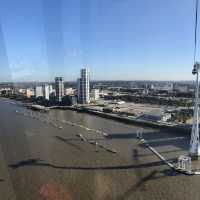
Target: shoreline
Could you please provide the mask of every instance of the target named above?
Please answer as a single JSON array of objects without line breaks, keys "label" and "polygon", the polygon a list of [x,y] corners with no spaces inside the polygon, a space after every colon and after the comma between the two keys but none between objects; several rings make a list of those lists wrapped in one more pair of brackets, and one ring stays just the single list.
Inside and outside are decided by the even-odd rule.
[{"label": "shoreline", "polygon": [[47,107],[50,109],[54,109],[69,110],[90,114],[104,118],[109,119],[120,122],[125,124],[143,126],[152,128],[156,128],[165,129],[176,132],[180,132],[190,134],[191,128],[192,127],[187,127],[180,125],[171,125],[163,123],[157,122],[146,121],[144,120],[135,119],[127,117],[120,116],[116,114],[106,113],[99,111],[92,110],[92,109],[76,107],[72,106],[56,106],[52,107]]},{"label": "shoreline", "polygon": [[[189,125],[187,126],[177,124],[170,124],[159,122],[148,121],[144,120],[131,118],[124,116],[120,116],[116,114],[112,113],[107,113],[90,109],[84,107],[72,106],[53,106],[49,107],[44,107],[44,109],[48,109],[49,110],[53,109],[68,110],[85,113],[101,117],[106,119],[110,119],[116,121],[126,124],[133,125],[137,125],[137,126],[154,128],[165,129],[175,132],[179,132],[187,134],[190,134],[191,130],[191,128]],[[30,109],[30,103],[25,103],[21,101],[16,101],[15,99],[11,99],[3,97],[5,99],[14,100],[14,101],[22,103],[22,105]]]}]

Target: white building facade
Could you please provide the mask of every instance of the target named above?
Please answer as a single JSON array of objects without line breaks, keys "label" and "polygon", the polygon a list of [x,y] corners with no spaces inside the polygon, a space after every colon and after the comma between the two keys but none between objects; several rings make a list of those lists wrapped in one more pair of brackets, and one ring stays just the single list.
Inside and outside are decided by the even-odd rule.
[{"label": "white building facade", "polygon": [[65,91],[65,95],[73,95],[74,93],[74,89],[72,88],[66,88]]},{"label": "white building facade", "polygon": [[62,100],[63,95],[64,97],[64,82],[62,77],[56,77],[55,80],[55,85],[56,97],[57,101],[61,102]]},{"label": "white building facade", "polygon": [[50,86],[46,84],[45,84],[43,88],[44,98],[47,100],[49,100],[50,90]]},{"label": "white building facade", "polygon": [[35,96],[36,98],[41,97],[43,97],[43,90],[42,86],[36,86],[35,89]]},{"label": "white building facade", "polygon": [[86,104],[90,103],[90,73],[88,68],[83,68],[85,69],[81,69],[81,76],[78,80],[78,102],[82,104]]},{"label": "white building facade", "polygon": [[95,101],[99,100],[99,95],[100,97],[99,90],[100,89],[92,89],[91,94],[91,99]]}]

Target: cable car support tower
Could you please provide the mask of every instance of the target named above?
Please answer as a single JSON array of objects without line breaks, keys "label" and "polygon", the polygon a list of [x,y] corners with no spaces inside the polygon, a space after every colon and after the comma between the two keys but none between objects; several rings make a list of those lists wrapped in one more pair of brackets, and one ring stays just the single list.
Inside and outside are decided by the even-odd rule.
[{"label": "cable car support tower", "polygon": [[194,157],[198,159],[200,156],[200,151],[199,132],[199,77],[200,67],[200,63],[196,61],[197,42],[198,21],[198,14],[199,0],[196,0],[196,7],[195,26],[195,38],[194,57],[194,66],[192,72],[192,74],[196,76],[195,91],[194,107],[193,120],[191,136],[189,154],[193,157]]}]

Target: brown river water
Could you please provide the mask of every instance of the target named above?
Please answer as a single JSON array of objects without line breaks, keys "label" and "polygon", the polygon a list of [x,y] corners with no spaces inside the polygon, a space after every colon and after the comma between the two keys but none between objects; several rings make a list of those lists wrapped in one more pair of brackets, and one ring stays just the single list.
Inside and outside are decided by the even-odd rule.
[{"label": "brown river water", "polygon": [[[0,200],[112,200],[200,200],[200,176],[191,176],[175,173],[170,169],[146,148],[142,146],[136,138],[136,132],[142,128],[144,138],[169,161],[175,162],[179,155],[187,154],[189,143],[189,135],[156,129],[144,128],[132,125],[129,125],[95,116],[68,110],[52,110],[48,113],[42,113],[26,109],[18,103],[7,99],[0,99]],[[105,148],[113,149],[118,153],[108,152]],[[102,132],[109,134],[109,138],[102,136]],[[82,141],[78,134],[81,134],[87,141]],[[99,145],[90,144],[91,140],[97,142]]]}]

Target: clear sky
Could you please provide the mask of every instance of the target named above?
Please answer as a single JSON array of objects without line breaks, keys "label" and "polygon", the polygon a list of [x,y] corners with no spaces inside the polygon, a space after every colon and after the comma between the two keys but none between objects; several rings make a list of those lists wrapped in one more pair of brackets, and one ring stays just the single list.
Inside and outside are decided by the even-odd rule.
[{"label": "clear sky", "polygon": [[[194,18],[195,0],[82,0],[0,0],[0,82],[12,80],[17,81],[52,81],[55,76],[64,76],[65,81],[77,80],[79,73],[81,67],[88,66],[91,70],[92,80],[191,80],[194,78],[191,73],[193,63],[194,35]],[[198,57],[200,61],[200,53]]]}]

